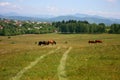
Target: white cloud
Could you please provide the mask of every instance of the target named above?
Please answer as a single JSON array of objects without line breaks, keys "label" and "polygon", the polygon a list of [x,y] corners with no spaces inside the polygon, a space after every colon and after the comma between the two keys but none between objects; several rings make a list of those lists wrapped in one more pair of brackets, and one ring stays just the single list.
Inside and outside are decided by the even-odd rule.
[{"label": "white cloud", "polygon": [[105,1],[112,2],[116,2],[118,0],[107,0]]},{"label": "white cloud", "polygon": [[8,2],[0,2],[0,6],[4,9],[20,9],[18,10],[23,9],[21,7],[15,4]]},{"label": "white cloud", "polygon": [[4,6],[2,7],[6,6],[10,6],[12,4],[8,2],[0,2],[0,6]]},{"label": "white cloud", "polygon": [[58,11],[58,8],[53,6],[49,6],[47,7],[48,11],[54,12]]}]

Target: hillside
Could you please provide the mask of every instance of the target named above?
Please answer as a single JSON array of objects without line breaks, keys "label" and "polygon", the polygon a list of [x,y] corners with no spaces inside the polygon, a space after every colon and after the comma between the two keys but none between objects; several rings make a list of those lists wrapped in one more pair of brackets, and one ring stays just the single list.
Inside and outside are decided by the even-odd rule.
[{"label": "hillside", "polygon": [[94,23],[98,24],[101,23],[105,23],[106,25],[110,25],[114,23],[116,23],[120,24],[120,19],[105,18],[100,16],[92,15],[94,16],[83,14],[78,14],[70,15],[56,16],[52,16],[50,17],[49,15],[47,16],[48,15],[42,16],[43,15],[35,17],[33,16],[29,17],[27,16],[23,16],[17,15],[19,16],[15,15],[16,16],[12,15],[13,16],[7,15],[2,15],[4,14],[0,15],[0,18],[12,19],[17,20],[25,20],[23,21],[28,20],[33,21],[48,22],[53,22],[65,20],[65,21],[72,20],[79,20],[84,21],[85,20],[89,22],[90,23]]}]

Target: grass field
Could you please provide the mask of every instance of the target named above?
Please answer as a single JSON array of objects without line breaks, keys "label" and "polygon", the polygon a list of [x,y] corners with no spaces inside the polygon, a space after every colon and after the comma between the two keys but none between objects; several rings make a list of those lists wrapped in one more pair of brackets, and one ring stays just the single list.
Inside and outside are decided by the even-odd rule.
[{"label": "grass field", "polygon": [[[39,34],[41,35],[33,34],[27,34],[29,35],[24,35],[12,36],[9,38],[6,36],[0,36],[0,80],[120,80],[120,35],[118,34],[67,34]],[[41,40],[51,40],[51,39],[55,40],[57,43],[57,45],[39,46],[35,43]],[[88,40],[96,40],[94,39],[99,39],[103,41],[103,43],[92,44],[88,44]],[[61,69],[57,69],[60,67],[61,65]],[[71,50],[69,49],[71,46]]]}]

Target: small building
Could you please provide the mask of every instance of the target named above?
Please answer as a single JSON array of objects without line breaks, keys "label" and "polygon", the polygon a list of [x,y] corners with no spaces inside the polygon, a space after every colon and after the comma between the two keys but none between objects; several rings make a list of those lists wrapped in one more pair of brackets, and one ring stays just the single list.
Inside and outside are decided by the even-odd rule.
[{"label": "small building", "polygon": [[0,25],[0,29],[3,29],[3,26]]}]

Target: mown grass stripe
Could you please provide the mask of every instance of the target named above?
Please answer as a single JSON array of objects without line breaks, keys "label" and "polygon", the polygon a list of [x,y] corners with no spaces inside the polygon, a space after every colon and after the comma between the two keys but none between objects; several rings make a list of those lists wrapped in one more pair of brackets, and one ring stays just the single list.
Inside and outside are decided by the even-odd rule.
[{"label": "mown grass stripe", "polygon": [[73,47],[69,47],[69,48],[63,55],[60,61],[60,63],[58,67],[58,74],[59,80],[67,80],[66,72],[65,69],[66,61],[68,54],[72,48]]},{"label": "mown grass stripe", "polygon": [[45,57],[55,52],[61,48],[59,46],[58,48],[49,52],[48,53],[41,56],[37,58],[35,58],[37,59],[29,64],[31,65],[29,65],[23,69],[19,72],[18,72],[16,76],[11,78],[10,80],[19,80],[24,73],[28,70],[34,66],[41,60]]}]

